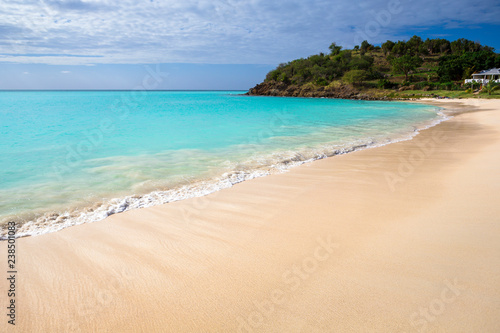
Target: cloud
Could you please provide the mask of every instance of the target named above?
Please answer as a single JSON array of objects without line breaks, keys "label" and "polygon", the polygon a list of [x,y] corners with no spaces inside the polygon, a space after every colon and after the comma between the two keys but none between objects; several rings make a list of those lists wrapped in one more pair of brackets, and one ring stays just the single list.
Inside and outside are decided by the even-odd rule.
[{"label": "cloud", "polygon": [[72,72],[70,71],[65,70],[60,72],[63,74],[68,74]]},{"label": "cloud", "polygon": [[[500,3],[496,1],[482,1],[471,5],[469,0],[416,1],[404,0],[377,0],[369,1],[285,0],[278,2],[263,0],[238,1],[234,0],[187,0],[141,1],[125,0],[117,2],[109,0],[25,1],[4,0],[0,14],[0,50],[1,62],[59,64],[68,65],[106,63],[198,63],[269,64],[309,55],[326,49],[332,41],[350,48],[364,35],[373,43],[378,43],[390,38],[409,38],[400,32],[410,28],[425,28],[431,26],[441,26],[450,28],[476,26],[480,24],[497,24],[500,16]],[[390,8],[400,8],[397,12],[391,13]],[[387,20],[382,19],[386,12],[390,14]]]},{"label": "cloud", "polygon": [[57,10],[72,10],[87,11],[98,10],[106,8],[108,6],[93,2],[76,0],[64,1],[58,1],[52,0],[54,1],[45,1],[44,4],[49,6]]}]

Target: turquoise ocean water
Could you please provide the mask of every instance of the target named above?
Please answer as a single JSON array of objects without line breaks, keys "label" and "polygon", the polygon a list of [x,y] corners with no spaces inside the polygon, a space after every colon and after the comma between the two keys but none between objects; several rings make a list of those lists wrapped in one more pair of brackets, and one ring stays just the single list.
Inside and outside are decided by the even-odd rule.
[{"label": "turquoise ocean water", "polygon": [[281,171],[308,161],[354,150],[411,138],[421,129],[441,121],[444,117],[435,107],[418,104],[394,102],[242,96],[238,91],[210,91],[192,92],[170,91],[0,91],[0,223],[4,226],[7,221],[14,220],[21,222],[20,235],[32,235],[58,230],[67,226],[100,220],[112,214],[134,208],[144,207],[207,194],[245,180]]}]

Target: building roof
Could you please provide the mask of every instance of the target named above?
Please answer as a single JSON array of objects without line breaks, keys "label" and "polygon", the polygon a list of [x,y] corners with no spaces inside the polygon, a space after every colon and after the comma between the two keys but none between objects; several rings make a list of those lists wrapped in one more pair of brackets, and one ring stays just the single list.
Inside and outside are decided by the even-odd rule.
[{"label": "building roof", "polygon": [[500,69],[496,68],[491,68],[493,69],[484,70],[478,73],[472,74],[473,76],[480,75],[500,75]]}]

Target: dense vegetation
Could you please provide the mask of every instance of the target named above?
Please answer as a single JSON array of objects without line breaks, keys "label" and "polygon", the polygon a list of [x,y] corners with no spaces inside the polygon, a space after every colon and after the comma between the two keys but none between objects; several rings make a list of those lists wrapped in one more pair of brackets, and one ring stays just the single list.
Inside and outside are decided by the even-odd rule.
[{"label": "dense vegetation", "polygon": [[276,69],[267,74],[265,82],[291,86],[332,87],[341,84],[349,84],[358,89],[392,89],[431,90],[435,89],[456,90],[475,89],[474,85],[464,86],[463,79],[470,78],[472,73],[489,68],[500,67],[500,54],[495,53],[493,48],[470,40],[460,39],[451,42],[445,39],[429,39],[423,40],[416,35],[407,41],[388,41],[376,47],[365,41],[351,49],[344,49],[335,43],[330,45],[328,54],[322,53],[280,64]]}]

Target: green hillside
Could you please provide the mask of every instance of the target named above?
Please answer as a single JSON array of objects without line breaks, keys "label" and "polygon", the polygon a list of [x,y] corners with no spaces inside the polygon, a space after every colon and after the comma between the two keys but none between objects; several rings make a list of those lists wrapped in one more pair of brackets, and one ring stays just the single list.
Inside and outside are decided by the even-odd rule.
[{"label": "green hillside", "polygon": [[[352,49],[344,49],[334,43],[329,46],[330,54],[322,53],[284,63],[268,73],[264,82],[251,90],[250,94],[263,95],[341,97],[357,96],[362,98],[401,97],[408,95],[405,91],[412,91],[413,96],[424,93],[429,94],[433,91],[442,91],[470,93],[478,89],[480,85],[464,85],[464,79],[469,78],[472,73],[486,69],[500,67],[500,54],[495,53],[493,48],[470,40],[460,39],[451,42],[445,39],[429,39],[423,40],[416,35],[407,41],[388,41],[379,46],[371,45],[366,41]],[[347,96],[343,96],[342,91],[347,92]]]}]

